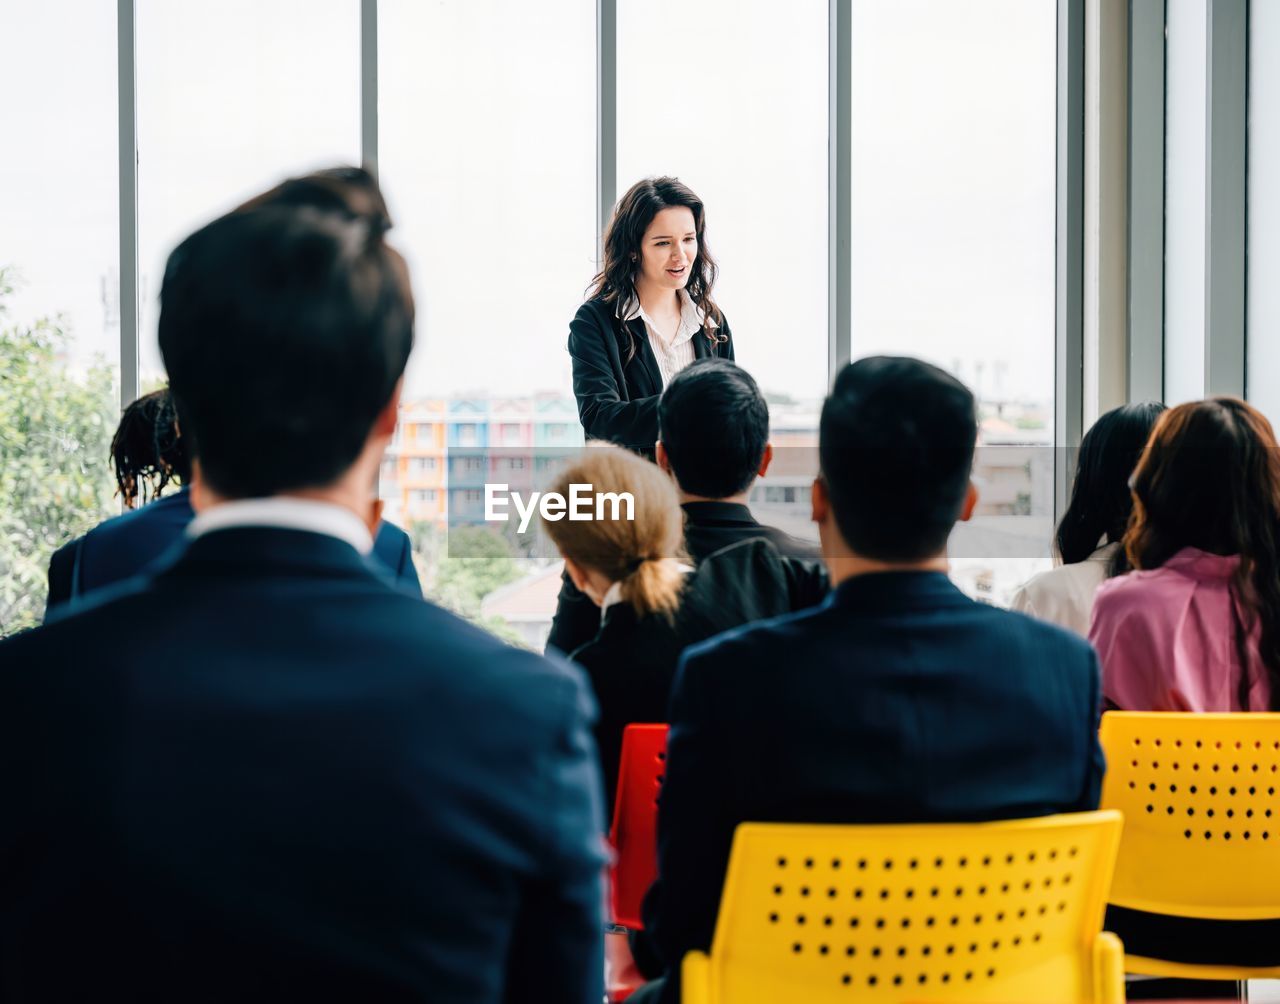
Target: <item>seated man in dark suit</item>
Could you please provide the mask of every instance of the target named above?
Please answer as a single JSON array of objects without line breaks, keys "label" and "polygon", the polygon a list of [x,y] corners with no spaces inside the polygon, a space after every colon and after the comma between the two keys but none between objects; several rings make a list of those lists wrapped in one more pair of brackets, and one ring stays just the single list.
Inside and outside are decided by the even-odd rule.
[{"label": "seated man in dark suit", "polygon": [[[769,440],[769,406],[751,374],[725,358],[706,358],[695,361],[672,378],[660,398],[658,409],[660,439],[656,446],[656,462],[674,478],[685,520],[685,549],[695,564],[722,548],[745,540],[766,539],[784,556],[817,563],[821,555],[814,545],[756,521],[746,502],[755,478],[765,476],[774,455]],[[565,577],[547,645],[567,654],[594,638],[600,627],[600,611]]]},{"label": "seated man in dark suit", "polygon": [[[140,397],[125,409],[110,448],[119,493],[128,511],[108,520],[55,551],[50,561],[46,613],[70,601],[72,609],[83,596],[137,575],[177,544],[185,544],[184,532],[194,515],[189,497],[194,467],[184,438],[180,434],[170,392],[165,388]],[[407,533],[382,520],[375,538],[373,556],[395,579],[400,587],[416,596],[422,595]],[[164,488],[173,481],[182,486],[178,492],[162,497]],[[145,484],[151,501],[139,507]]]},{"label": "seated man in dark suit", "polygon": [[363,1001],[504,1002],[523,995],[576,1004],[598,1004],[602,996],[602,813],[586,684],[576,667],[505,646],[490,634],[397,589],[371,565],[374,478],[396,423],[400,384],[413,339],[413,306],[405,262],[383,240],[389,223],[378,187],[367,173],[346,168],[297,179],[194,233],[171,254],[162,286],[159,340],[184,432],[202,464],[189,547],[147,576],[100,593],[77,614],[0,643],[0,859],[0,968],[6,1001],[91,1000],[110,992],[133,1001]]},{"label": "seated man in dark suit", "polygon": [[947,578],[946,542],[955,520],[968,518],[977,498],[969,478],[977,432],[974,397],[942,370],[913,359],[878,357],[844,367],[823,409],[820,431],[821,473],[813,487],[813,511],[834,590],[825,605],[729,632],[685,652],[673,686],[667,766],[659,813],[659,878],[645,903],[646,928],[669,974],[665,984],[643,992],[677,1001],[678,966],[688,950],[710,948],[734,828],[743,821],[861,823],[993,820],[1097,808],[1104,765],[1096,733],[1101,708],[1097,656],[1085,642],[1062,629],[967,599]]}]

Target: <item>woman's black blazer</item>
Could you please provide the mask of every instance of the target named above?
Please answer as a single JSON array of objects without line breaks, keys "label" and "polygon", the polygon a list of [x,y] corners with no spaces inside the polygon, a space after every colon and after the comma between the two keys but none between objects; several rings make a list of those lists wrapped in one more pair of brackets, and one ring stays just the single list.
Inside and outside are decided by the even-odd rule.
[{"label": "woman's black blazer", "polygon": [[[651,450],[658,437],[657,403],[663,387],[661,374],[642,319],[636,318],[624,326],[613,306],[598,299],[584,302],[571,322],[568,349],[572,359],[574,388],[580,419],[587,438],[604,440],[633,449]],[[713,343],[703,329],[693,335],[695,358],[713,356],[734,360],[733,339]],[[718,332],[730,337],[729,324],[722,317]],[[628,360],[628,327],[635,346],[634,355]]]}]

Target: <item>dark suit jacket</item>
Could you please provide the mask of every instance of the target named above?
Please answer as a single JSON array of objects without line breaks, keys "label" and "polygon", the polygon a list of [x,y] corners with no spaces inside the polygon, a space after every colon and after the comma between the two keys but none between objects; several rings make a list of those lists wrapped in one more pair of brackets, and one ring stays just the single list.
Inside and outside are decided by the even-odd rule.
[{"label": "dark suit jacket", "polygon": [[686,548],[695,561],[741,540],[762,539],[770,541],[782,555],[816,563],[823,559],[817,545],[792,536],[777,528],[758,523],[746,505],[721,501],[684,502],[685,524],[684,537]]},{"label": "dark suit jacket", "polygon": [[740,541],[705,558],[687,579],[678,614],[672,622],[659,615],[641,617],[626,603],[614,604],[605,612],[598,636],[577,649],[570,658],[588,672],[600,711],[596,734],[606,794],[606,812],[612,809],[620,761],[622,735],[628,723],[665,722],[668,698],[678,659],[685,647],[740,625],[815,606],[825,598],[828,584],[826,574],[815,565],[781,555],[769,541],[760,539]]},{"label": "dark suit jacket", "polygon": [[0,642],[0,876],[0,996],[6,1001],[76,1001],[112,996],[135,1001],[368,1001],[499,1002],[530,998],[598,1004],[602,993],[602,812],[589,689],[577,668],[510,647],[437,607],[401,592],[368,560],[337,538],[297,530],[247,527],[214,531],[193,541],[167,568],[99,593],[77,614]]},{"label": "dark suit jacket", "polygon": [[[58,605],[137,575],[175,546],[185,541],[184,531],[194,517],[188,489],[184,489],[105,521],[84,535],[58,549],[51,558],[48,578],[49,584],[46,612]],[[422,591],[412,557],[411,541],[403,530],[383,521],[375,538],[373,555],[392,575],[401,588],[420,598]]]},{"label": "dark suit jacket", "polygon": [[[617,318],[615,308],[599,299],[584,302],[571,322],[568,349],[572,359],[573,384],[582,426],[588,439],[606,440],[631,449],[652,451],[658,436],[657,404],[664,384],[641,318],[625,324]],[[734,351],[729,324],[722,318],[718,331],[730,340],[714,344],[703,330],[693,335],[695,357],[717,356],[734,360]],[[628,341],[634,341],[635,354],[628,360]]]},{"label": "dark suit jacket", "polygon": [[[1104,765],[1097,737],[1101,698],[1097,655],[1085,641],[1057,627],[974,602],[937,572],[867,574],[847,581],[819,608],[730,632],[685,652],[673,687],[666,775],[659,810],[659,878],[645,903],[646,930],[671,974],[688,950],[710,946],[734,829],[743,820],[854,823],[964,821],[1025,817],[1097,808]],[[678,1000],[678,980],[669,977],[665,1000]]]},{"label": "dark suit jacket", "polygon": [[[745,540],[766,539],[784,556],[814,563],[813,574],[826,581],[826,574],[818,548],[776,528],[758,523],[746,505],[723,502],[691,502],[681,505],[684,512],[684,540],[687,553],[695,564],[727,546]],[[575,587],[566,574],[563,578],[555,614],[547,641],[547,651],[573,652],[596,636],[601,624],[599,608]]]}]

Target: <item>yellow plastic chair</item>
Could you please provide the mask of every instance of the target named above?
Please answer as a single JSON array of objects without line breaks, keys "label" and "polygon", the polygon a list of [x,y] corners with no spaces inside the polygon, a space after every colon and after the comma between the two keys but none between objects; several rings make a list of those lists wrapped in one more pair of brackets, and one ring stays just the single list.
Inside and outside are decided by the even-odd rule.
[{"label": "yellow plastic chair", "polygon": [[[1213,714],[1109,712],[1102,717],[1101,740],[1108,760],[1101,805],[1124,812],[1125,826],[1109,902],[1115,905],[1153,913],[1204,919],[1253,920],[1280,918],[1280,714]],[[1280,976],[1280,968],[1209,966],[1127,955],[1126,971],[1155,976],[1232,980]]]},{"label": "yellow plastic chair", "polygon": [[1123,950],[1117,938],[1100,930],[1121,827],[1119,812],[1096,812],[994,823],[869,826],[746,824],[737,827],[711,953],[690,952],[682,962],[683,1000],[688,1004],[800,1001],[811,1004],[857,1000],[1025,1002],[1046,1001],[1124,1001]]}]

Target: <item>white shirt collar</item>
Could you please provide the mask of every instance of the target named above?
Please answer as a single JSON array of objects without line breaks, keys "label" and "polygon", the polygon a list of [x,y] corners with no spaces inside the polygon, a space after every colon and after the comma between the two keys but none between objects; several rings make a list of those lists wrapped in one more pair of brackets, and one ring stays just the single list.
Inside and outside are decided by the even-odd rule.
[{"label": "white shirt collar", "polygon": [[1120,549],[1120,542],[1100,544],[1086,559],[1086,561],[1103,562],[1109,562],[1112,556]]},{"label": "white shirt collar", "polygon": [[186,528],[186,535],[192,539],[217,530],[247,526],[287,528],[328,535],[344,541],[363,554],[369,554],[373,547],[373,538],[367,526],[350,509],[331,503],[284,496],[266,498],[237,500],[221,503],[197,515]]},{"label": "white shirt collar", "polygon": [[622,593],[621,582],[619,581],[613,583],[603,596],[600,607],[601,617],[612,606],[622,601]]},{"label": "white shirt collar", "polygon": [[[602,598],[600,606],[601,617],[612,606],[622,601],[622,581],[615,581],[606,592]],[[695,571],[694,566],[679,562],[676,567],[683,574],[687,575]]]},{"label": "white shirt collar", "polygon": [[[692,300],[686,290],[682,289],[677,292],[681,302],[681,325],[674,342],[692,337],[693,333],[700,327],[711,329],[718,327],[715,321],[706,317],[701,309]],[[655,327],[650,317],[642,310],[638,298],[633,292],[625,301],[619,301],[617,316],[626,323],[641,317],[651,329]]]}]

